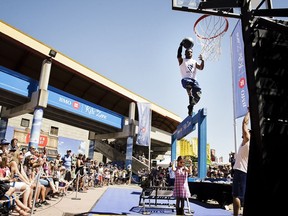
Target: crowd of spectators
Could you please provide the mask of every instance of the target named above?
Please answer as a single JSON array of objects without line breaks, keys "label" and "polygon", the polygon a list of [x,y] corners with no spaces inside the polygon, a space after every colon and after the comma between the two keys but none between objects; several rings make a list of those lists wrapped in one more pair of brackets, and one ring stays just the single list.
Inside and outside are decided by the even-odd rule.
[{"label": "crowd of spectators", "polygon": [[80,153],[72,155],[72,151],[68,148],[65,155],[58,154],[54,157],[47,157],[46,147],[37,149],[33,146],[23,148],[17,145],[18,140],[16,138],[9,141],[2,139],[0,145],[0,198],[3,202],[0,202],[0,214],[4,211],[14,211],[21,215],[30,215],[32,209],[50,205],[49,201],[52,198],[58,198],[62,196],[66,196],[68,190],[80,192],[85,192],[92,187],[100,187],[115,184],[128,184],[131,170],[124,169],[123,167],[111,162],[107,163],[99,162],[91,159]]},{"label": "crowd of spectators", "polygon": [[[173,174],[171,170],[172,164],[170,163],[171,164],[167,167],[162,167],[160,166],[152,167],[150,171],[148,169],[144,169],[144,168],[138,171],[138,176],[139,182],[142,186],[144,185],[145,187],[150,186],[173,186],[174,184],[174,180],[175,176]],[[231,180],[233,176],[232,175],[232,168],[230,164],[225,164],[221,165],[216,164],[208,166],[207,171],[207,175],[205,179],[207,180],[209,179],[214,181],[215,180],[220,180],[218,179],[225,180],[223,179]],[[189,177],[196,178],[198,177],[198,168],[196,164],[192,165],[192,173]]]}]

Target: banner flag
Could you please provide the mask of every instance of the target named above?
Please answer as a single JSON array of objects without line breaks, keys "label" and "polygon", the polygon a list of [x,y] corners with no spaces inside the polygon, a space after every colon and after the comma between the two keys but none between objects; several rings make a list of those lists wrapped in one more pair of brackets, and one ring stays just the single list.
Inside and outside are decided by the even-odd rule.
[{"label": "banner flag", "polygon": [[150,104],[148,103],[143,103],[137,102],[138,110],[139,123],[138,128],[138,133],[137,137],[136,144],[144,146],[150,146],[151,140],[150,141],[151,123],[151,117]]},{"label": "banner flag", "polygon": [[243,116],[247,113],[247,109],[249,106],[249,95],[247,85],[246,72],[245,59],[244,50],[244,46],[242,32],[241,21],[239,20],[234,30],[231,35],[232,58],[232,63],[233,85],[233,89],[234,115],[234,119],[236,119]]}]

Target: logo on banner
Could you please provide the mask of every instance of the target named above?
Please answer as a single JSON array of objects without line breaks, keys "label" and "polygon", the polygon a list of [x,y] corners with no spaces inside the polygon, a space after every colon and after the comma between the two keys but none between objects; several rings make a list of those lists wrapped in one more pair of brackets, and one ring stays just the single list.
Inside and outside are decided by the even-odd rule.
[{"label": "logo on banner", "polygon": [[241,89],[245,87],[246,81],[245,77],[242,77],[239,81],[239,88],[241,88]]},{"label": "logo on banner", "polygon": [[78,109],[80,108],[80,106],[79,102],[74,101],[73,104],[73,108]]},{"label": "logo on banner", "polygon": [[[38,147],[46,147],[48,143],[48,137],[44,135],[40,135],[39,140]],[[28,144],[30,140],[30,133],[28,133],[25,140],[26,140],[27,145]]]}]

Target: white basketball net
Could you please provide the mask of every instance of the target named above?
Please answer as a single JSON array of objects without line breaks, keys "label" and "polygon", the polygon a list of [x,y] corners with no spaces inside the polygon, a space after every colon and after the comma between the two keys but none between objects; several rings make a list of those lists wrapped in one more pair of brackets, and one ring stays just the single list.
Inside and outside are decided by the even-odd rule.
[{"label": "white basketball net", "polygon": [[210,15],[205,15],[198,19],[198,23],[197,21],[194,26],[194,31],[197,37],[197,41],[201,46],[201,53],[203,57],[205,60],[214,61],[219,60],[219,58],[221,54],[221,40],[225,32],[227,31],[228,27],[228,21],[225,17]]}]

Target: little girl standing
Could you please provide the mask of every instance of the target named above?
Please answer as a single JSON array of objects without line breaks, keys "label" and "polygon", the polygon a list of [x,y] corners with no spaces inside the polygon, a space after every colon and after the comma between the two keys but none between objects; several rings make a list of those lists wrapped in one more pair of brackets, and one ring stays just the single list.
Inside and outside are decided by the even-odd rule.
[{"label": "little girl standing", "polygon": [[190,159],[188,160],[189,166],[185,166],[185,161],[183,157],[179,156],[177,159],[177,165],[175,168],[175,163],[173,163],[173,168],[172,168],[175,173],[175,181],[174,186],[173,195],[176,199],[176,214],[179,215],[184,215],[184,201],[191,196],[188,184],[188,175],[192,173],[192,160]]}]

